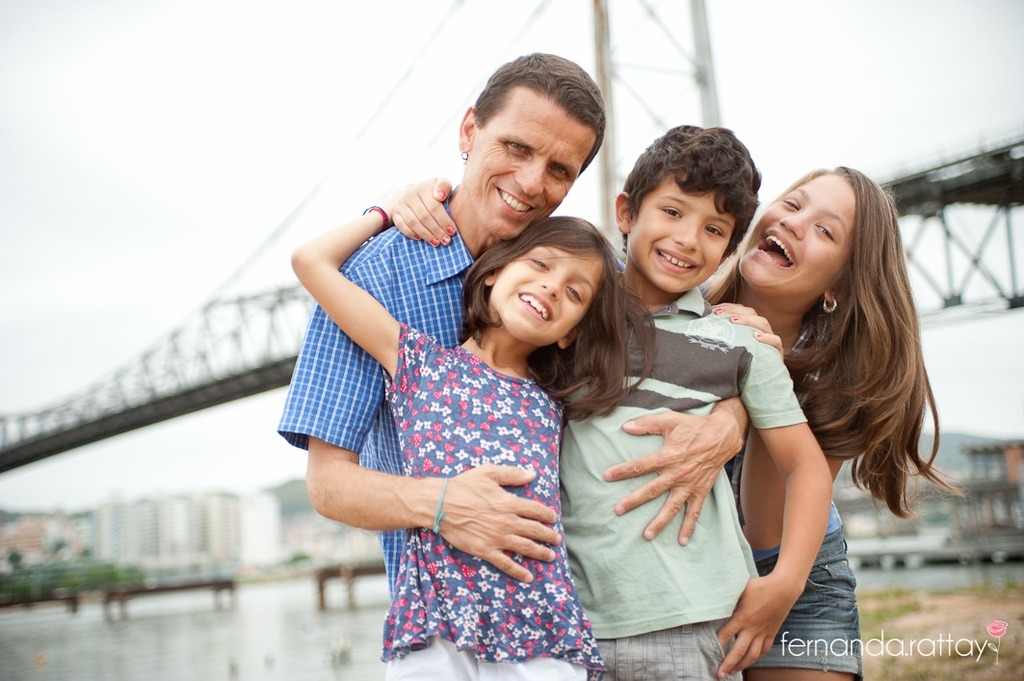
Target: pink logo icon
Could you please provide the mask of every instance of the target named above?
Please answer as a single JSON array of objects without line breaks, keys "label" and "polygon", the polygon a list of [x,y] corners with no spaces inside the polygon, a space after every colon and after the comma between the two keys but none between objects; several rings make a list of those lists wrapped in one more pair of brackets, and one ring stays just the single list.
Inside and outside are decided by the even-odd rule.
[{"label": "pink logo icon", "polygon": [[1007,622],[999,620],[992,620],[987,627],[987,632],[991,637],[1000,638],[1006,633],[1008,626]]},{"label": "pink logo icon", "polygon": [[[997,643],[1006,632],[1009,624],[1005,621],[999,620],[992,620],[988,625],[986,629],[989,635],[997,639]],[[999,660],[999,645],[993,646],[988,642],[987,646],[994,649],[996,654],[996,663],[998,666]]]}]

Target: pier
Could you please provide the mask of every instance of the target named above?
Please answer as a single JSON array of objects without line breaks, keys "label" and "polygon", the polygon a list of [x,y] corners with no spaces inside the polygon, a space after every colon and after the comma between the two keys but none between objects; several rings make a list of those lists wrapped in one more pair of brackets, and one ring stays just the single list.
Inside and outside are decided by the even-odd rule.
[{"label": "pier", "polygon": [[26,608],[53,603],[66,603],[68,611],[73,613],[77,613],[81,600],[79,594],[74,591],[66,593],[61,593],[43,597],[36,598],[32,597],[0,601],[0,608],[12,608],[17,607]]},{"label": "pier", "polygon": [[328,581],[334,579],[340,579],[345,582],[347,599],[347,609],[354,610],[356,606],[354,592],[354,586],[356,579],[362,577],[387,574],[383,562],[373,562],[369,563],[343,564],[318,569],[315,574],[318,592],[318,607],[321,612],[327,609],[325,589]]},{"label": "pier", "polygon": [[955,564],[965,565],[988,562],[997,564],[1012,561],[1024,561],[1024,537],[1020,534],[1007,534],[1003,536],[987,536],[976,540],[940,541],[927,537],[857,538],[848,539],[848,553],[850,561],[856,567],[877,567],[888,569],[898,566],[914,568],[926,565]]},{"label": "pier", "polygon": [[102,591],[102,600],[106,619],[112,619],[112,604],[117,604],[121,619],[127,618],[127,602],[132,598],[190,590],[201,589],[209,589],[213,592],[216,609],[221,609],[221,602],[220,593],[225,592],[229,593],[230,606],[234,605],[236,583],[233,579],[223,580],[202,581],[137,587],[120,587]]}]

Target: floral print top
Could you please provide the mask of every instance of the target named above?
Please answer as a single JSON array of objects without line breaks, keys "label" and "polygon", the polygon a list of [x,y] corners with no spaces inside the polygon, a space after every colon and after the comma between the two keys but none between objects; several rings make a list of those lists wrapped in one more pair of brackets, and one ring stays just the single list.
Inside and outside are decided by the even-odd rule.
[{"label": "floral print top", "polygon": [[[529,584],[511,578],[484,561],[460,551],[430,529],[410,529],[393,600],[385,622],[383,660],[391,660],[428,645],[432,636],[442,637],[482,661],[512,663],[548,656],[586,667],[590,678],[600,678],[605,666],[573,585],[564,543],[556,547],[557,558],[550,563],[513,556],[535,576]],[[527,486],[506,488],[511,492],[547,505],[559,514],[555,529],[561,533],[558,469],[562,416],[561,406],[534,382],[498,373],[463,348],[442,348],[433,339],[402,325],[396,374],[387,389],[402,447],[404,474],[416,477],[450,477],[483,464],[502,464],[535,469],[538,474]]]}]

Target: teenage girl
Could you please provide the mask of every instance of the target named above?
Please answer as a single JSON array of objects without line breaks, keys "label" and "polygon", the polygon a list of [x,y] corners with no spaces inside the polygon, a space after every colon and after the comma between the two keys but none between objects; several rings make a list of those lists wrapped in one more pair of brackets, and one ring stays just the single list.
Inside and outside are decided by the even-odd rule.
[{"label": "teenage girl", "polygon": [[534,576],[530,583],[514,580],[482,560],[455,549],[444,540],[446,478],[485,464],[517,465],[537,470],[532,483],[515,491],[559,511],[558,458],[563,417],[578,418],[609,411],[625,397],[630,334],[646,343],[645,317],[619,282],[620,271],[608,241],[587,221],[568,217],[548,218],[526,229],[518,238],[491,246],[471,267],[464,284],[465,330],[461,347],[447,348],[393,318],[373,297],[340,274],[338,268],[358,246],[380,229],[380,219],[374,212],[312,240],[295,251],[291,262],[300,281],[344,332],[379,362],[388,376],[386,391],[402,443],[405,475],[438,478],[438,500],[433,528],[410,530],[392,604],[385,621],[383,658],[388,664],[387,679],[582,679],[599,677],[605,667],[573,586],[563,542],[553,563],[515,557]]},{"label": "teenage girl", "polygon": [[[891,193],[857,170],[842,167],[808,173],[766,207],[736,258],[725,266],[707,294],[711,302],[732,301],[740,305],[719,305],[719,311],[776,335],[805,413],[835,477],[844,463],[849,462],[852,480],[899,517],[910,516],[912,477],[918,476],[942,489],[956,491],[933,465],[938,445],[938,423],[934,400],[923,358],[917,314],[906,269],[895,201]],[[766,637],[759,652],[766,653],[745,675],[753,681],[858,679],[863,674],[854,576],[849,565],[841,520],[833,504],[827,532],[805,589],[774,637]],[[762,575],[772,571],[777,557],[785,492],[756,432],[748,440],[739,487],[746,532]],[[742,619],[758,618],[758,607],[741,601],[733,618],[720,633],[723,638],[742,626]],[[936,436],[930,456],[922,456],[917,448],[929,411]],[[793,655],[794,646],[806,644],[803,655]]]}]

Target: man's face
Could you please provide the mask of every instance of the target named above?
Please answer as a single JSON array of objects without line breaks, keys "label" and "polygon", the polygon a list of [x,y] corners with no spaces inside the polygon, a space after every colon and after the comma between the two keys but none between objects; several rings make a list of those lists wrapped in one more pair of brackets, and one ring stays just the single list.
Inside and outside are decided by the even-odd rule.
[{"label": "man's face", "polygon": [[530,224],[551,214],[563,200],[577,177],[596,140],[595,131],[571,116],[551,100],[526,87],[518,87],[509,92],[503,107],[483,125],[479,124],[472,109],[466,113],[460,131],[460,148],[469,154],[462,182],[452,200],[452,211],[462,237],[474,257],[497,241],[515,238]]}]

